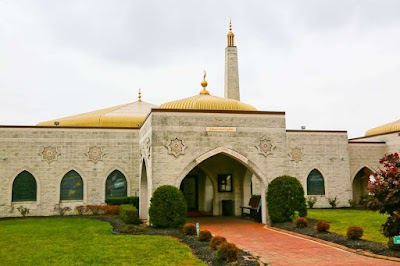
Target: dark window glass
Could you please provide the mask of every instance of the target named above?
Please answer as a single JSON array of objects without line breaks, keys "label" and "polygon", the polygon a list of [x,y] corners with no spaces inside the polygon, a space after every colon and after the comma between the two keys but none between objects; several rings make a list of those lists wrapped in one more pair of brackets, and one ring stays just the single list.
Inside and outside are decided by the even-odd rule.
[{"label": "dark window glass", "polygon": [[121,196],[127,196],[127,184],[125,176],[119,171],[115,170],[107,177],[106,184],[106,198]]},{"label": "dark window glass", "polygon": [[76,172],[72,170],[66,174],[63,178],[61,182],[61,186],[60,197],[61,200],[83,200],[83,181],[80,175]]},{"label": "dark window glass", "polygon": [[218,176],[218,191],[221,192],[232,192],[232,175],[230,174],[221,174],[219,175]]},{"label": "dark window glass", "polygon": [[307,194],[310,195],[325,195],[324,180],[323,176],[322,175],[318,170],[314,169],[315,170],[312,170],[308,176],[307,181]]},{"label": "dark window glass", "polygon": [[12,200],[13,202],[18,201],[36,201],[37,197],[37,186],[36,181],[32,174],[26,171],[23,171],[16,177],[13,183],[12,194]]}]

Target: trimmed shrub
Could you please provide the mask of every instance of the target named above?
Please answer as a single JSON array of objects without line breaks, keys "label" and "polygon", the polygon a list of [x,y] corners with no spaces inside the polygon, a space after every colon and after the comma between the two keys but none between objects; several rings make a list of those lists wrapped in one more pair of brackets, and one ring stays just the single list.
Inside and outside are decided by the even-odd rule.
[{"label": "trimmed shrub", "polygon": [[221,244],[225,242],[227,242],[226,238],[221,236],[216,236],[212,237],[212,238],[210,242],[210,248],[213,250],[217,250],[217,247]]},{"label": "trimmed shrub", "polygon": [[337,196],[333,198],[328,198],[328,201],[331,206],[331,208],[336,208],[338,203],[340,202],[337,200]]},{"label": "trimmed shrub", "polygon": [[363,235],[364,231],[362,227],[356,226],[350,226],[352,227],[348,227],[347,231],[347,235],[348,239],[356,240],[360,239]]},{"label": "trimmed shrub", "polygon": [[320,220],[322,221],[318,221],[315,227],[316,228],[318,232],[328,232],[328,231],[330,227],[329,223],[326,221]]},{"label": "trimmed shrub", "polygon": [[358,201],[354,200],[349,199],[348,202],[351,208],[355,208],[357,206],[357,202]]},{"label": "trimmed shrub", "polygon": [[304,228],[308,227],[309,222],[308,221],[307,219],[303,217],[298,217],[300,218],[297,218],[294,222],[297,228]]},{"label": "trimmed shrub", "polygon": [[177,188],[173,186],[169,185],[165,185],[156,189],[151,200],[149,211],[150,223],[155,227],[167,228],[174,227],[179,227],[186,223],[186,219],[187,207],[185,198],[182,192]]},{"label": "trimmed shrub", "polygon": [[183,227],[183,232],[187,235],[195,235],[197,234],[196,229],[196,225],[192,223],[186,223]]},{"label": "trimmed shrub", "polygon": [[229,262],[233,262],[237,261],[238,253],[239,255],[239,250],[235,244],[226,242],[222,242],[217,248],[217,256],[221,258],[225,259]]},{"label": "trimmed shrub", "polygon": [[127,204],[131,204],[137,208],[138,210],[139,208],[139,197],[110,197],[112,198],[107,198],[105,201],[107,205],[118,205]]},{"label": "trimmed shrub", "polygon": [[121,229],[120,228],[119,232],[127,234],[133,234],[142,233],[146,231],[146,227],[134,225],[128,224],[130,225],[127,225]]},{"label": "trimmed shrub", "polygon": [[140,224],[141,222],[138,216],[138,211],[133,205],[123,204],[124,205],[120,205],[119,214],[119,215],[123,221],[127,224]]},{"label": "trimmed shrub", "polygon": [[210,241],[212,237],[212,236],[211,232],[207,230],[200,230],[198,237],[199,242],[200,241],[205,241],[203,242]]},{"label": "trimmed shrub", "polygon": [[290,221],[297,210],[301,218],[307,216],[307,210],[305,201],[304,192],[303,188],[301,184],[295,177],[287,176],[280,176],[271,181],[268,187],[267,196],[267,206],[271,221],[276,223]]}]

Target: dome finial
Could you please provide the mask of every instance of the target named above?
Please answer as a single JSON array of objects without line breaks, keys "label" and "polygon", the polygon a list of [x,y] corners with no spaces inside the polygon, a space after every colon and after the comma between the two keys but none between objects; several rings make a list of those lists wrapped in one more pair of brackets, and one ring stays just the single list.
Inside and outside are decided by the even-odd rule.
[{"label": "dome finial", "polygon": [[230,18],[229,27],[229,31],[227,35],[228,43],[228,47],[232,47],[235,46],[234,43],[234,33],[232,31],[232,23]]},{"label": "dome finial", "polygon": [[139,87],[138,96],[138,102],[142,102],[142,98],[141,100],[142,97],[141,94],[141,90]]},{"label": "dome finial", "polygon": [[209,93],[206,89],[206,88],[208,84],[206,80],[206,71],[204,70],[203,82],[202,80],[201,85],[203,88],[203,89],[200,93],[200,95],[209,95]]}]

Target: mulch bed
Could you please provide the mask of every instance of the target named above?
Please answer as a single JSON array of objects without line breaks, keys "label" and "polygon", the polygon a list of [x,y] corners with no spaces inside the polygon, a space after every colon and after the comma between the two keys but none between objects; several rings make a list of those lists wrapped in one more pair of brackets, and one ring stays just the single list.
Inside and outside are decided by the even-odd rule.
[{"label": "mulch bed", "polygon": [[[209,248],[209,242],[204,242],[198,241],[197,236],[185,235],[181,230],[175,229],[161,229],[155,228],[148,226],[140,225],[138,226],[131,226],[132,230],[129,234],[144,235],[159,235],[170,236],[176,238],[181,242],[187,245],[192,249],[192,253],[197,257],[204,262],[209,265],[221,266],[228,265],[258,266],[260,265],[257,259],[250,254],[242,250],[239,251],[238,261],[234,263],[229,263],[224,260],[219,259],[216,255],[216,252]],[[113,233],[118,234],[123,234],[124,228],[126,228],[126,224],[118,217],[106,216],[98,216],[93,218],[108,222],[112,225],[113,229]]]},{"label": "mulch bed", "polygon": [[309,223],[309,226],[305,228],[296,228],[295,224],[291,222],[279,223],[274,224],[273,227],[282,229],[309,236],[331,242],[353,249],[357,250],[361,250],[376,254],[381,255],[400,258],[400,251],[395,251],[390,249],[385,245],[378,243],[365,240],[350,240],[345,236],[329,232],[327,233],[319,233],[314,227],[318,220],[308,219]]}]

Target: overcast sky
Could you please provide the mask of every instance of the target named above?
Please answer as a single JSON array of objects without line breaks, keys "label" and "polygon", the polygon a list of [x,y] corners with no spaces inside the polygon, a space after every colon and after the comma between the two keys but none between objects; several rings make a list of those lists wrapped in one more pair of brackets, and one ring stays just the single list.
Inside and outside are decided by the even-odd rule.
[{"label": "overcast sky", "polygon": [[400,1],[369,0],[259,1],[173,1],[99,1],[44,1],[0,0],[0,125],[35,125],[39,122],[136,101],[138,88],[142,88],[143,101],[157,104],[192,96],[200,92],[203,69],[207,70],[208,89],[212,95],[223,96],[224,84],[224,53],[229,22],[232,18],[235,43],[238,48],[241,100],[263,111],[285,111],[287,129],[299,129],[305,125],[307,129],[328,130],[347,130],[350,138],[362,136],[370,128],[400,119]]}]

